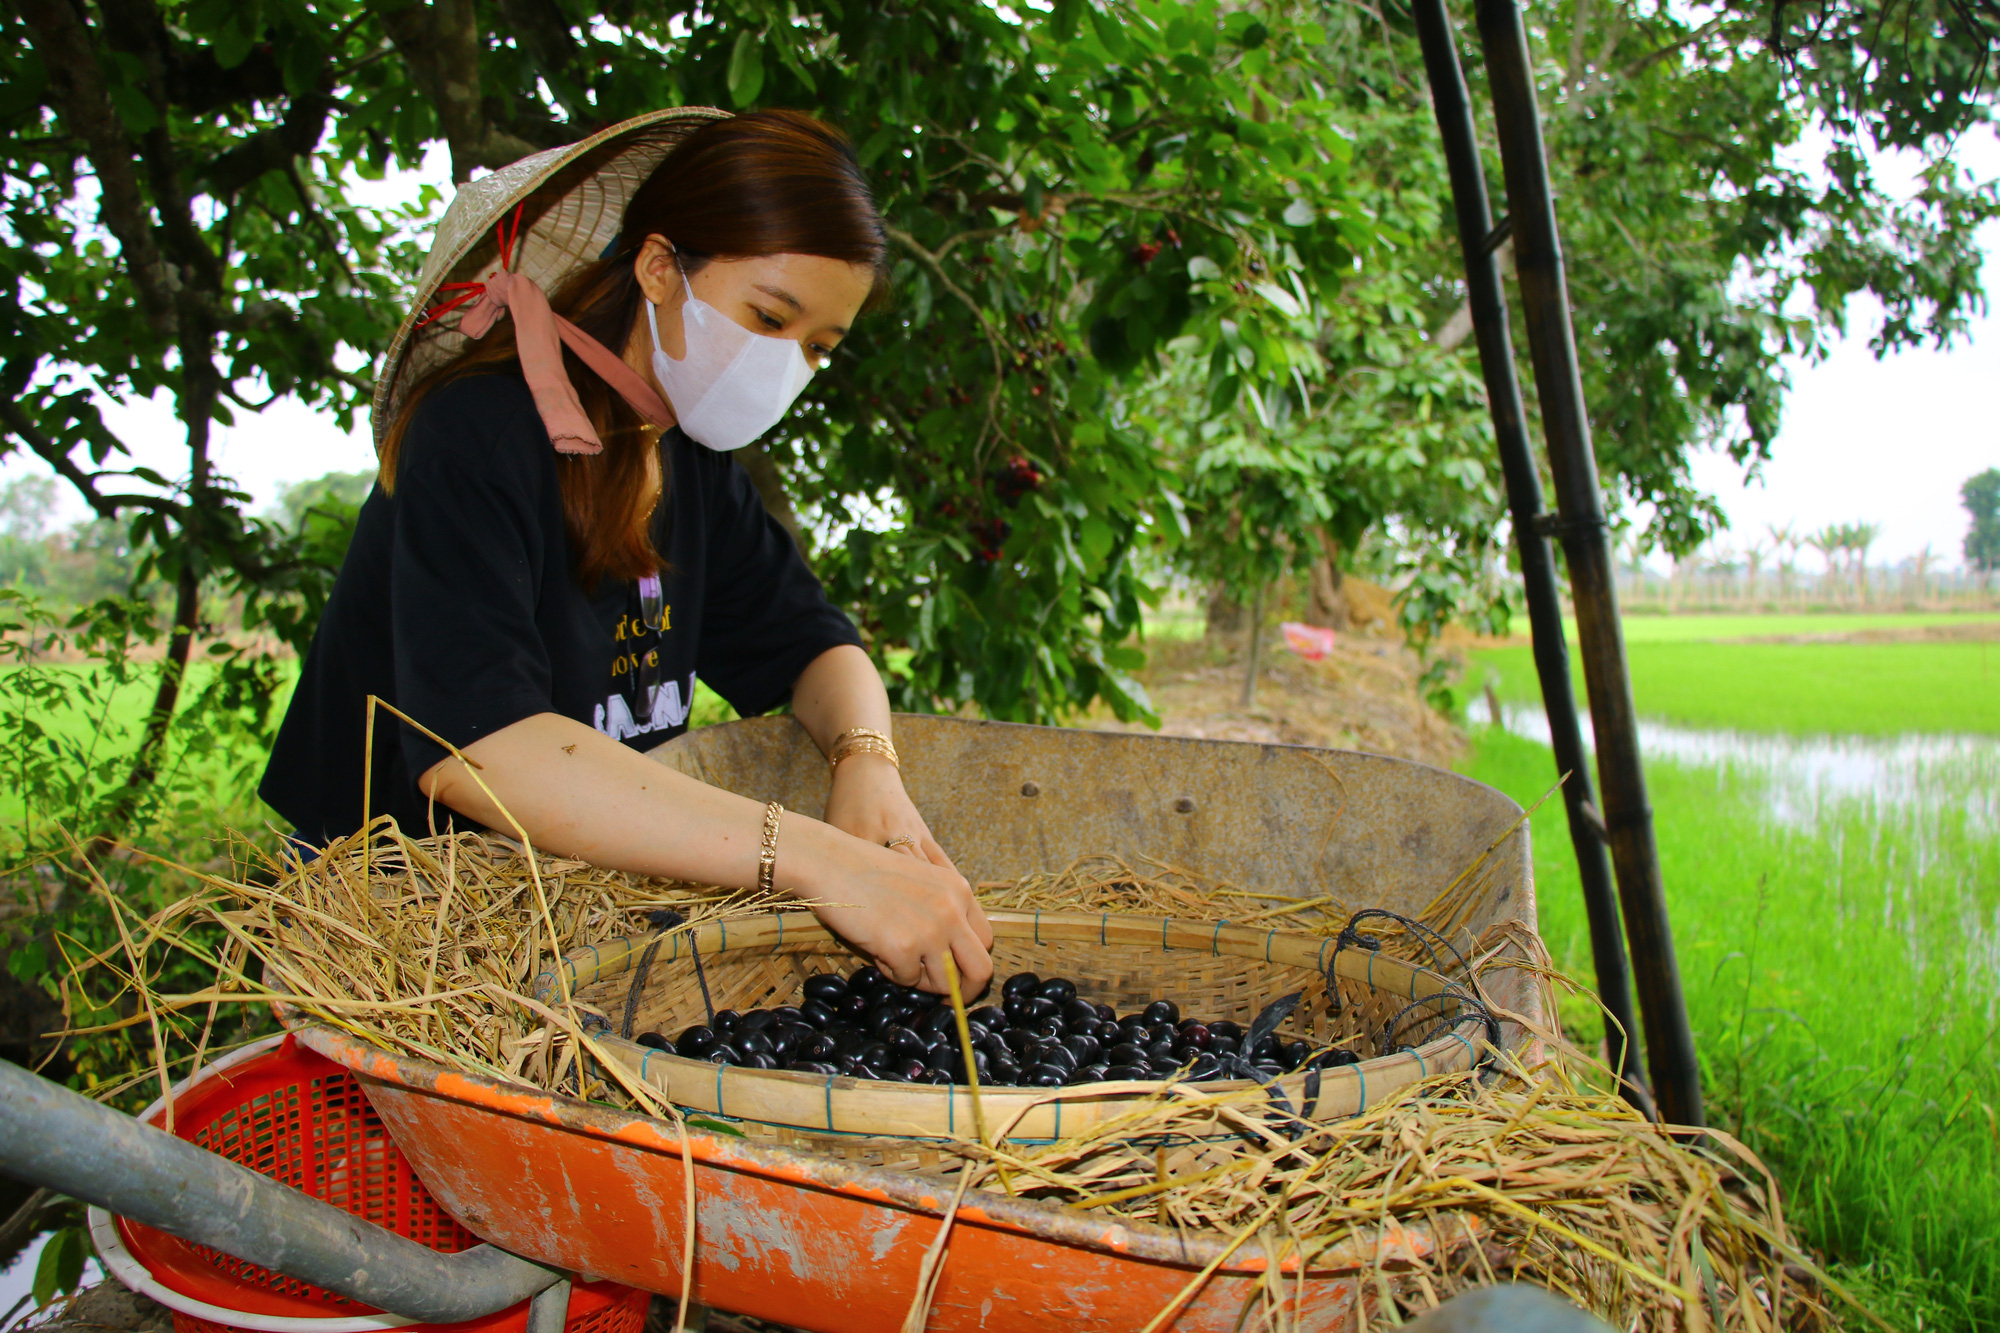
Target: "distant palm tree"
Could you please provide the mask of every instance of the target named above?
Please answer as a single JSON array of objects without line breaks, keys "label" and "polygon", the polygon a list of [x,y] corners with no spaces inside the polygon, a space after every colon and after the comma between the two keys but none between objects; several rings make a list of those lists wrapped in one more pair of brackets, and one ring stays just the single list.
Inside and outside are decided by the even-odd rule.
[{"label": "distant palm tree", "polygon": [[1879,539],[1883,530],[1879,523],[1857,522],[1842,526],[1845,548],[1850,551],[1858,599],[1865,603],[1868,593],[1867,570],[1867,553]]},{"label": "distant palm tree", "polygon": [[1910,561],[1914,578],[1914,600],[1921,601],[1927,596],[1929,567],[1936,557],[1928,542]]},{"label": "distant palm tree", "polygon": [[1778,564],[1781,598],[1789,599],[1796,573],[1797,556],[1803,542],[1792,522],[1782,526],[1766,524],[1766,529],[1771,537]]},{"label": "distant palm tree", "polygon": [[1827,574],[1824,586],[1829,592],[1836,586],[1840,565],[1840,557],[1846,546],[1846,534],[1840,526],[1829,525],[1805,535],[1802,539],[1802,544],[1820,554],[1827,565]]},{"label": "distant palm tree", "polygon": [[1743,548],[1743,555],[1746,567],[1746,595],[1753,600],[1758,597],[1761,574],[1764,557],[1772,552],[1772,547],[1761,541],[1752,539],[1746,542]]}]

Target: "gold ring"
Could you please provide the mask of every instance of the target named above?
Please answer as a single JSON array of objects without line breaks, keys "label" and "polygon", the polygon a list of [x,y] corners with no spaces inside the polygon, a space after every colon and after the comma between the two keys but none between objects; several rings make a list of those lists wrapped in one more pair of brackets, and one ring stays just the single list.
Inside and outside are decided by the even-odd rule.
[{"label": "gold ring", "polygon": [[891,850],[905,845],[915,848],[918,842],[913,836],[901,835],[888,840],[884,845]]}]

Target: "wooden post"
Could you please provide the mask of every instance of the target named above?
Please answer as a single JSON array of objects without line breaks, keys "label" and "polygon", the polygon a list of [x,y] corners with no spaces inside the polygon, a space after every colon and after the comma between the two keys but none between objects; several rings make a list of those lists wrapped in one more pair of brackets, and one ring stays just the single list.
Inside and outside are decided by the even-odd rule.
[{"label": "wooden post", "polygon": [[1542,490],[1529,441],[1497,254],[1507,226],[1493,227],[1471,109],[1445,0],[1415,0],[1414,11],[1448,168],[1466,272],[1470,308],[1524,582],[1536,664],[1558,772],[1570,775],[1564,789],[1570,836],[1587,913],[1599,998],[1611,1020],[1607,1025],[1607,1060],[1620,1077],[1626,1099],[1649,1117],[1654,1111],[1642,1077],[1631,983],[1612,866],[1594,796],[1569,667],[1559,583],[1545,525]]},{"label": "wooden post", "polygon": [[1596,742],[1603,813],[1630,945],[1652,1087],[1661,1115],[1669,1122],[1699,1127],[1705,1122],[1698,1066],[1686,1012],[1666,907],[1618,610],[1612,555],[1578,367],[1564,270],[1535,95],[1527,37],[1514,0],[1474,0],[1490,85],[1512,224],[1516,269],[1558,507],[1546,529],[1560,536],[1567,564]]}]

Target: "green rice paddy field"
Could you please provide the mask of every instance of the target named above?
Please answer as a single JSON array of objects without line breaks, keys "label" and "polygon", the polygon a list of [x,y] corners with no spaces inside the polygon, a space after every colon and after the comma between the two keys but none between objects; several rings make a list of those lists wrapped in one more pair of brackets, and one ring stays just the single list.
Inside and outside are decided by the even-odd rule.
[{"label": "green rice paddy field", "polygon": [[[1704,1068],[1711,1122],[1738,1132],[1776,1167],[1789,1192],[1790,1219],[1898,1328],[2000,1329],[2000,744],[2000,690],[1979,643],[1752,643],[1703,640],[1748,637],[1741,628],[1685,618],[1665,634],[1636,619],[1630,657],[1641,715],[1670,725],[1650,729],[1648,772],[1681,970]],[[1552,755],[1531,737],[1539,698],[1525,648],[1475,653],[1470,684],[1493,678],[1513,730],[1478,725],[1464,771],[1529,803],[1554,780]],[[1551,802],[1533,821],[1543,932],[1558,962],[1583,979],[1591,975],[1587,935],[1560,802]],[[1580,1002],[1566,1011],[1574,1030],[1592,1030],[1592,1011]]]}]

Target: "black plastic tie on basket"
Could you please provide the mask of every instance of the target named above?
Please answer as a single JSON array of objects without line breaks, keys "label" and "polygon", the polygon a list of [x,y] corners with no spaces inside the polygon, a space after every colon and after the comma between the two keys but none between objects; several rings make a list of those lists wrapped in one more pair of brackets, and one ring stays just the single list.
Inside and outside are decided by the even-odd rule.
[{"label": "black plastic tie on basket", "polygon": [[1423,922],[1385,908],[1364,908],[1355,912],[1337,936],[1332,958],[1324,968],[1330,1014],[1339,1014],[1342,1005],[1337,980],[1336,964],[1341,951],[1352,947],[1378,953],[1383,947],[1383,941],[1362,931],[1359,924],[1365,919],[1376,918],[1395,921],[1409,931],[1423,950],[1429,969],[1449,979],[1449,973],[1438,953],[1429,942],[1433,939],[1456,960],[1459,972],[1476,988],[1477,980],[1465,955],[1442,934]]},{"label": "black plastic tie on basket", "polygon": [[[658,908],[647,912],[647,920],[656,930],[655,936],[648,944],[633,972],[620,1031],[620,1037],[631,1040],[646,978],[662,942],[669,932],[686,924],[686,917],[671,908]],[[714,1012],[693,931],[689,935],[690,948],[708,1019],[712,1025]]]},{"label": "black plastic tie on basket", "polygon": [[1336,956],[1341,948],[1358,947],[1377,952],[1383,945],[1380,939],[1361,933],[1358,924],[1366,918],[1392,920],[1411,932],[1424,952],[1428,966],[1434,971],[1445,974],[1447,970],[1437,950],[1431,944],[1432,939],[1455,959],[1461,973],[1470,974],[1470,966],[1463,953],[1440,932],[1423,922],[1385,908],[1364,908],[1354,913],[1339,935],[1336,946]]},{"label": "black plastic tie on basket", "polygon": [[1297,1008],[1303,998],[1303,992],[1293,992],[1271,1002],[1258,1013],[1235,1052],[1222,1057],[1219,1061],[1224,1075],[1237,1078],[1255,1078],[1250,1071],[1250,1052],[1265,1038],[1273,1034],[1277,1029]]},{"label": "black plastic tie on basket", "polygon": [[[1396,1013],[1385,1026],[1381,1046],[1384,1051],[1393,1051],[1405,1044],[1419,1045],[1471,1021],[1481,1025],[1488,1044],[1486,1053],[1475,1058],[1474,1071],[1478,1072],[1493,1062],[1500,1047],[1501,1030],[1499,1021],[1482,999],[1454,985],[1431,995],[1414,1000]],[[1447,999],[1455,1001],[1458,1007],[1455,1015],[1414,1042],[1402,1043],[1397,1040],[1405,1016],[1428,1005]]]}]

